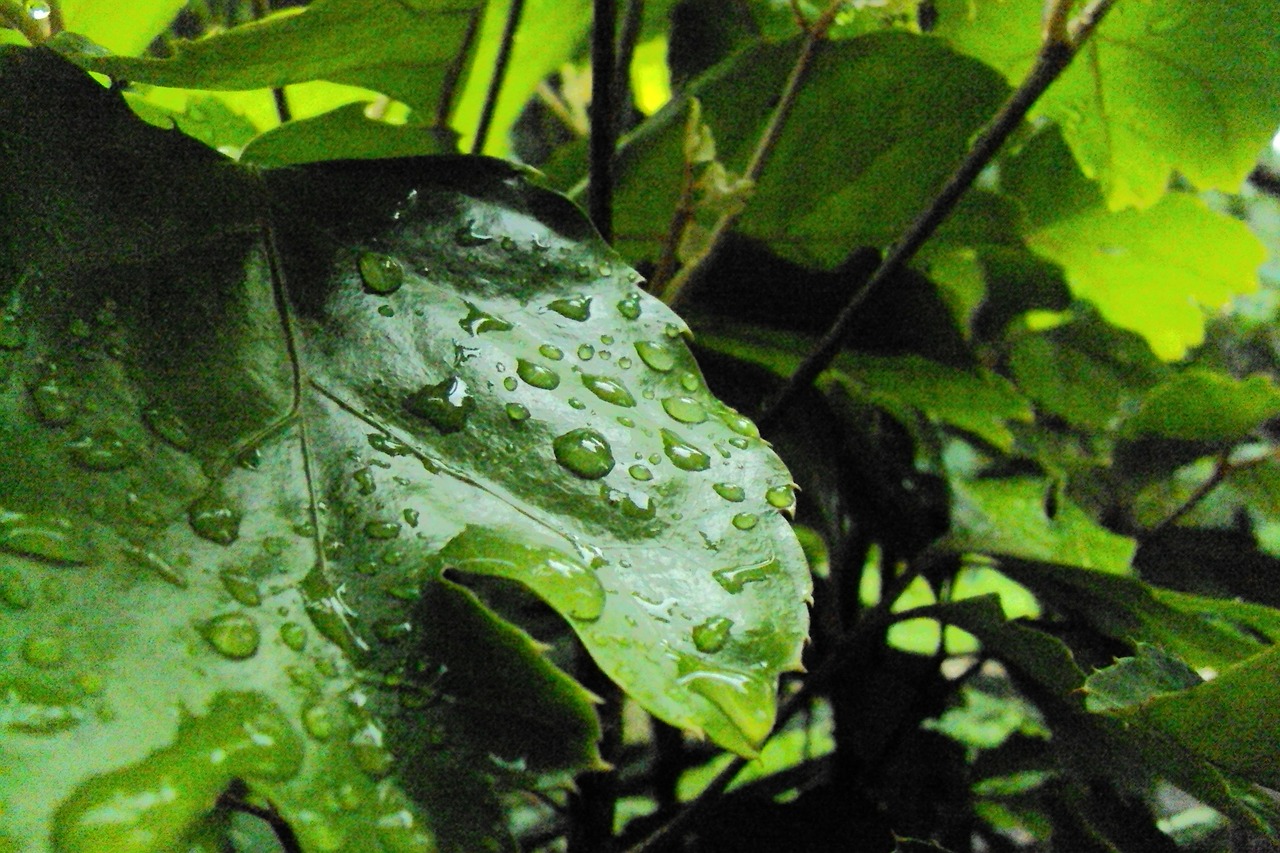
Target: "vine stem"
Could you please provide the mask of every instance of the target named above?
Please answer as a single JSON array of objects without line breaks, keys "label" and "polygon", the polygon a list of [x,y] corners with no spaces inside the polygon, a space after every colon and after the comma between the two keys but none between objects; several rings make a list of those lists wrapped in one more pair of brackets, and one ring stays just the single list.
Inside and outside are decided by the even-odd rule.
[{"label": "vine stem", "polygon": [[471,150],[472,155],[482,154],[484,149],[496,109],[497,102],[503,86],[513,50],[515,37],[523,14],[524,0],[511,0],[503,31],[493,72]]},{"label": "vine stem", "polygon": [[613,162],[617,136],[615,77],[617,61],[616,54],[617,0],[594,0],[591,52],[592,70],[592,92],[589,146],[590,154],[588,200],[588,213],[595,226],[606,242],[612,242]]},{"label": "vine stem", "polygon": [[[757,182],[779,139],[817,52],[824,43],[839,11],[844,5],[844,0],[832,0],[816,20],[806,26],[807,36],[788,77],[778,103],[758,141],[742,177],[747,182],[752,185]],[[725,214],[716,222],[705,248],[666,283],[660,296],[664,302],[674,308],[688,297],[720,250],[725,237],[736,225],[745,209],[741,207]],[[675,253],[674,247],[668,247],[667,251]]]},{"label": "vine stem", "polygon": [[[878,602],[837,642],[823,662],[779,708],[774,733],[810,702],[815,692],[851,661],[871,638],[895,623],[931,613],[934,604],[895,613],[891,612],[892,606],[919,573],[916,569],[908,568],[888,585]],[[625,853],[658,853],[669,848],[678,838],[710,805],[721,797],[749,760],[740,756],[736,756],[698,795],[670,820],[642,841],[628,849]]]},{"label": "vine stem", "polygon": [[771,421],[828,366],[842,347],[849,328],[858,310],[871,294],[900,272],[934,233],[1009,137],[1021,124],[1032,107],[1070,64],[1116,0],[1092,0],[1072,22],[1060,26],[1056,23],[1072,0],[1054,0],[1048,8],[1045,33],[1033,67],[982,132],[966,156],[941,189],[890,250],[866,284],[853,295],[841,311],[829,330],[791,376],[777,395],[764,408],[757,420],[763,424]]}]

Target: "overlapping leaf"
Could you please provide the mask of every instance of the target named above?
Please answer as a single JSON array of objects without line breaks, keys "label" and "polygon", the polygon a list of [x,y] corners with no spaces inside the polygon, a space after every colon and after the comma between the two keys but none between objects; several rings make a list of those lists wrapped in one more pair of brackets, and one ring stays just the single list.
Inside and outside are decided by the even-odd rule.
[{"label": "overlapping leaf", "polygon": [[[44,52],[6,54],[2,101],[15,151],[44,150],[60,156],[9,161],[0,188],[6,205],[5,312],[0,334],[0,495],[0,634],[15,652],[3,660],[0,763],[19,770],[0,784],[0,823],[12,849],[167,851],[207,826],[217,797],[237,778],[289,820],[305,850],[508,850],[494,788],[592,766],[596,725],[585,691],[546,661],[529,635],[501,620],[453,581],[484,574],[521,583],[562,615],[606,672],[655,714],[742,752],[752,751],[771,727],[777,673],[797,665],[809,576],[782,513],[792,502],[788,474],[747,422],[708,395],[673,314],[634,289],[634,279],[565,199],[530,187],[505,164],[457,159],[342,164],[252,177],[184,138],[141,125],[110,95]],[[35,80],[68,108],[48,116],[23,101]]]}]

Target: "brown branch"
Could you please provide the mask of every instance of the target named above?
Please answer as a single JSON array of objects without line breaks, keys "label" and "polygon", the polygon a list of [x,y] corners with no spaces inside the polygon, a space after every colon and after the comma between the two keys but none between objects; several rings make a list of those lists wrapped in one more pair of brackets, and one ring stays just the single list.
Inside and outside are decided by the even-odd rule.
[{"label": "brown branch", "polygon": [[899,273],[946,219],[969,188],[1002,147],[1007,138],[1020,126],[1030,109],[1073,60],[1116,0],[1093,0],[1067,28],[1066,42],[1051,38],[1043,41],[1034,65],[1022,83],[1014,90],[945,184],[891,249],[869,280],[846,304],[827,333],[791,376],[777,396],[766,406],[757,419],[762,423],[770,422],[794,399],[801,389],[811,384],[828,366],[843,346],[846,335],[859,309],[870,295]]}]

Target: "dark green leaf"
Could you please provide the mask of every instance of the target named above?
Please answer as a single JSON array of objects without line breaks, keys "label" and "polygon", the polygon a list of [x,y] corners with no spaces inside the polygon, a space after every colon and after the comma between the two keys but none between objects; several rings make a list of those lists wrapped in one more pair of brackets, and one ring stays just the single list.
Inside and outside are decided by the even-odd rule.
[{"label": "dark green leaf", "polygon": [[1115,664],[1089,674],[1084,686],[1086,708],[1093,712],[1113,711],[1141,706],[1156,696],[1173,693],[1201,684],[1204,679],[1180,659],[1170,655],[1158,647],[1139,642],[1136,647],[1136,656],[1119,659]]},{"label": "dark green leaf", "polygon": [[1152,389],[1135,414],[1124,423],[1121,434],[1129,439],[1145,436],[1192,441],[1234,443],[1243,439],[1265,421],[1280,414],[1280,390],[1270,378],[1258,374],[1241,381],[1225,374],[1199,369],[1191,369],[1174,376]]},{"label": "dark green leaf", "polygon": [[241,156],[241,162],[270,167],[338,159],[372,159],[454,153],[456,149],[456,136],[447,130],[412,124],[394,125],[366,117],[367,103],[352,103],[310,119],[289,122],[257,137],[246,146]]}]

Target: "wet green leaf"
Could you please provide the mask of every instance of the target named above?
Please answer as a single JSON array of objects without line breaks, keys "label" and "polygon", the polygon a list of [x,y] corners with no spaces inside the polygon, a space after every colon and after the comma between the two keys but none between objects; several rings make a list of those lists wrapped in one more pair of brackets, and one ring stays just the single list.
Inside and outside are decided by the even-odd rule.
[{"label": "wet green leaf", "polygon": [[[9,653],[0,664],[0,764],[20,769],[0,786],[5,831],[39,852],[52,831],[61,850],[165,851],[200,824],[233,777],[280,812],[307,851],[512,850],[497,791],[597,765],[595,724],[586,692],[541,656],[542,648],[447,579],[486,576],[522,584],[553,607],[609,675],[654,714],[749,754],[772,727],[777,674],[798,665],[809,583],[803,556],[771,494],[791,479],[748,422],[709,394],[672,313],[635,290],[635,278],[566,199],[528,185],[508,164],[459,158],[326,164],[261,173],[243,171],[199,144],[138,122],[116,97],[47,52],[0,53],[0,104],[15,151],[46,150],[45,158],[12,157],[0,173],[4,289],[20,332],[0,353],[0,496],[0,637]],[[49,114],[26,99],[34,80],[69,108]],[[178,776],[193,784],[168,798],[163,780]],[[727,626],[710,645],[696,636],[705,625]],[[725,499],[716,484],[741,487],[743,501]],[[83,121],[95,127],[93,145],[81,145]],[[662,402],[679,397],[676,419]]]}]

